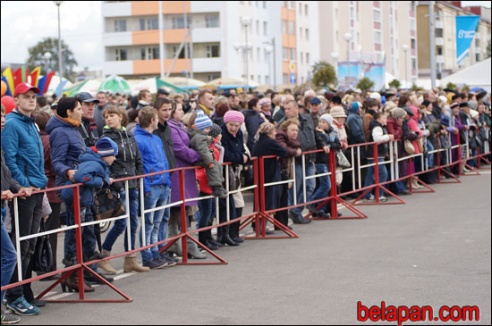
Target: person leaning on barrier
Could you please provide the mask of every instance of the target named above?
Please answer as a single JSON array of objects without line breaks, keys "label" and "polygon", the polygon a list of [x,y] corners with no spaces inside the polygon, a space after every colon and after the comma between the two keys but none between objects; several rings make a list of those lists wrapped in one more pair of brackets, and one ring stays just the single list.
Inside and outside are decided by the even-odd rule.
[{"label": "person leaning on barrier", "polygon": [[[36,96],[39,92],[38,88],[26,83],[20,83],[15,89],[14,94],[16,108],[6,116],[6,122],[2,134],[1,141],[5,162],[11,173],[12,177],[23,187],[37,190],[45,188],[47,184],[47,178],[44,172],[44,153],[41,139],[32,116],[36,106]],[[39,232],[41,218],[44,193],[37,193],[18,201],[18,225],[13,221],[12,225],[13,229],[17,228],[20,237],[28,236]],[[21,315],[33,315],[38,314],[39,310],[35,303],[42,305],[46,303],[40,300],[36,302],[31,288],[31,283],[9,289],[6,294],[7,307]],[[31,261],[37,239],[33,238],[28,240],[23,240],[20,244],[20,254],[21,260],[17,266],[22,268],[22,279],[31,278],[33,265]],[[17,269],[10,280],[10,285],[19,282]]]},{"label": "person leaning on barrier", "polygon": [[[374,164],[374,158],[377,157],[378,163],[379,183],[383,183],[387,181],[388,177],[388,172],[384,163],[383,163],[389,152],[387,143],[394,140],[394,136],[387,133],[386,127],[387,117],[387,113],[379,112],[374,115],[375,120],[372,120],[370,124],[370,135],[369,142],[377,142],[377,153],[374,153],[374,145],[372,144],[368,145],[367,152],[367,156],[368,164]],[[376,182],[374,175],[375,165],[370,165],[368,169],[363,187],[368,187]],[[380,190],[380,196],[379,200],[383,202],[387,201],[384,190]],[[374,199],[374,196],[370,190],[365,197],[366,200],[370,200]],[[387,188],[387,185],[383,186]]]},{"label": "person leaning on barrier", "polygon": [[[396,159],[396,157],[400,158],[406,155],[402,141],[402,132],[403,134],[402,126],[404,121],[407,114],[405,110],[401,108],[396,107],[396,103],[394,108],[390,110],[390,116],[388,116],[387,121],[386,127],[388,134],[392,134],[397,145],[396,151],[394,153]],[[388,186],[393,187],[395,194],[400,195],[411,195],[411,193],[407,190],[403,181],[398,180]],[[394,176],[398,179],[401,177],[406,175],[407,167],[407,160],[401,160],[398,162],[394,161],[394,164],[398,164],[399,175]]]},{"label": "person leaning on barrier", "polygon": [[[252,153],[253,157],[271,156],[275,155],[275,158],[265,158],[263,167],[264,183],[267,184],[281,181],[281,167],[279,158],[286,157],[287,153],[285,148],[283,147],[275,140],[276,136],[276,130],[274,125],[269,122],[264,122],[259,127],[255,136],[256,141],[255,141]],[[259,201],[264,201],[264,210],[271,210],[279,208],[283,185],[270,185],[264,187],[264,197]],[[276,216],[277,212],[271,215]]]},{"label": "person leaning on barrier", "polygon": [[[144,174],[143,164],[139,149],[133,136],[127,133],[125,126],[128,122],[126,110],[118,108],[114,105],[109,104],[104,110],[102,114],[105,121],[102,138],[108,138],[115,142],[118,147],[118,151],[116,159],[110,167],[110,174],[113,179],[125,178]],[[135,242],[137,230],[139,222],[139,180],[128,180],[128,191],[125,187],[125,182],[115,182],[111,187],[119,192],[121,201],[125,204],[126,210],[126,197],[129,196],[130,234],[130,246],[128,243],[128,237],[124,233],[124,251],[135,250]],[[127,229],[127,218],[116,220],[106,236],[106,238],[102,245],[102,255],[110,257],[112,248],[117,239]],[[132,272],[148,272],[149,268],[142,266],[137,262],[135,253],[125,256],[124,265],[123,269],[125,273]],[[108,274],[115,275],[116,271],[107,259],[98,263],[98,267],[104,270]]]},{"label": "person leaning on barrier", "polygon": [[[13,199],[15,192],[27,197],[31,196],[32,192],[32,187],[23,187],[15,180],[11,176],[10,170],[9,170],[4,161],[3,150],[1,150],[1,202],[1,208],[2,212],[1,221],[1,287],[8,285],[13,274],[17,263],[17,255],[11,239],[10,238],[4,224],[7,212],[7,200],[9,201]],[[1,324],[12,324],[20,321],[20,318],[9,312],[4,308],[3,303],[4,296],[6,291],[2,290],[1,293],[1,300],[2,304],[1,311]]]}]

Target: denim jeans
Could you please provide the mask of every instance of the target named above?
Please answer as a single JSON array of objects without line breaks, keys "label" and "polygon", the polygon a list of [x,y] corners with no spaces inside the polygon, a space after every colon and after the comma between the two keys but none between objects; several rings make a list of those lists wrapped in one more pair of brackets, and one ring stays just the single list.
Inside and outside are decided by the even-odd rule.
[{"label": "denim jeans", "polygon": [[[314,193],[308,200],[309,201],[317,200],[322,198],[329,197],[330,195],[331,184],[330,177],[329,175],[325,175],[323,176],[319,176],[318,179],[319,183],[317,188]],[[316,175],[317,174],[323,174],[328,172],[328,168],[327,164],[315,164]],[[317,206],[321,203],[321,202],[316,203],[312,205]]]},{"label": "denim jeans", "polygon": [[[307,180],[303,179],[303,174],[302,163],[296,161],[295,166],[295,176],[296,186],[297,204],[301,204],[305,202],[304,197],[303,188],[305,184],[306,190],[306,197],[309,198],[311,197],[314,190],[317,181],[313,178]],[[314,163],[305,162],[305,175],[306,177],[314,175],[315,171],[315,167]],[[302,206],[294,208],[290,210],[290,212],[297,215],[301,215],[303,208]],[[289,206],[294,205],[293,188],[289,189]]]},{"label": "denim jeans", "polygon": [[[387,182],[388,178],[388,172],[384,163],[384,158],[382,157],[378,157],[378,161],[379,183]],[[372,165],[368,167],[368,168],[364,184],[364,188],[374,184],[375,183],[374,166]],[[374,162],[374,158],[367,158],[368,164],[373,164]],[[385,192],[382,190],[380,190],[380,196],[385,196]],[[366,199],[368,199],[369,195],[372,191],[365,196]]]},{"label": "denim jeans", "polygon": [[[94,226],[92,225],[82,227],[82,241],[83,257],[85,261],[96,253],[96,238],[94,232]],[[75,230],[66,230],[65,237],[64,245],[65,243],[64,253],[65,259],[73,264],[76,264],[76,245]],[[80,214],[82,224],[85,222],[90,222],[94,220],[91,206],[82,206]],[[66,216],[67,226],[75,225],[73,206],[70,204],[66,204]]]},{"label": "denim jeans", "polygon": [[[210,223],[215,213],[215,199],[213,198],[208,198],[206,199],[202,199],[198,201],[198,211],[196,215],[197,221],[197,228],[201,228],[209,226]],[[207,194],[200,192],[200,196],[207,196]]]},{"label": "denim jeans", "polygon": [[[129,188],[128,193],[129,193],[130,223],[131,250],[135,249],[135,241],[136,233],[138,226],[139,200],[139,190],[136,188]],[[116,220],[113,226],[107,235],[102,247],[104,250],[111,251],[113,246],[117,239],[126,229],[127,219]],[[120,197],[126,208],[126,192],[124,191],[120,193]],[[124,245],[125,251],[128,251],[128,242],[127,233],[124,236]]]},{"label": "denim jeans", "polygon": [[[145,240],[144,242],[140,234],[140,241],[142,246],[145,246],[159,242],[159,236],[161,228],[161,223],[166,223],[163,227],[167,234],[167,226],[168,220],[164,220],[164,209],[159,209],[145,214]],[[150,187],[150,192],[144,199],[144,208],[146,210],[165,205],[169,203],[171,188],[165,185],[155,185]],[[157,246],[141,251],[143,263],[160,258]]]},{"label": "denim jeans", "polygon": [[[170,207],[167,207],[163,209],[163,213],[161,222],[159,228],[158,242],[159,241],[161,241],[167,238],[169,219],[170,221]],[[167,196],[167,200],[162,204],[160,205],[167,205],[170,203],[171,197],[171,188],[168,188],[169,192]],[[166,244],[167,243],[163,243],[158,246],[159,248],[163,248]]]},{"label": "denim jeans", "polygon": [[[9,284],[17,263],[17,258],[15,249],[6,229],[3,221],[4,219],[4,208],[2,208],[1,229],[1,285],[2,287]],[[1,293],[1,302],[3,302],[4,296],[6,291],[4,289]]]},{"label": "denim jeans", "polygon": [[430,152],[434,151],[434,147],[432,143],[428,140],[427,143],[427,149],[428,153],[427,160],[428,168],[432,168],[434,165],[434,157],[435,153],[432,153]]}]

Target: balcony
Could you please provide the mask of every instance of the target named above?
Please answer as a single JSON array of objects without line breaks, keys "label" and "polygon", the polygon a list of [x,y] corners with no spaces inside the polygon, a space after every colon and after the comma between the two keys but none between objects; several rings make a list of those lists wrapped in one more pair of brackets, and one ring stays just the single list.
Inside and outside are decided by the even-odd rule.
[{"label": "balcony", "polygon": [[444,45],[444,41],[443,37],[436,37],[435,40],[435,45],[439,46],[443,46]]}]

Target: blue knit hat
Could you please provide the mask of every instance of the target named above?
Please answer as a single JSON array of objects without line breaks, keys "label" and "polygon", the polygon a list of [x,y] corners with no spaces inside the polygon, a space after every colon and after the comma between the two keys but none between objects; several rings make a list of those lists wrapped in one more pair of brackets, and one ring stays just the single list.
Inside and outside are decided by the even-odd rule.
[{"label": "blue knit hat", "polygon": [[95,146],[97,150],[97,153],[102,157],[112,156],[116,156],[118,153],[118,147],[116,143],[112,140],[108,138],[101,138],[96,142]]},{"label": "blue knit hat", "polygon": [[353,113],[357,113],[359,111],[360,107],[358,102],[357,101],[353,101],[355,102],[352,102],[350,107],[349,112]]},{"label": "blue knit hat", "polygon": [[216,124],[213,124],[211,127],[209,134],[213,139],[222,133],[222,130],[220,126]]},{"label": "blue knit hat", "polygon": [[204,130],[206,128],[211,127],[213,123],[212,122],[210,118],[203,113],[203,111],[198,111],[194,124],[196,128],[200,130]]}]

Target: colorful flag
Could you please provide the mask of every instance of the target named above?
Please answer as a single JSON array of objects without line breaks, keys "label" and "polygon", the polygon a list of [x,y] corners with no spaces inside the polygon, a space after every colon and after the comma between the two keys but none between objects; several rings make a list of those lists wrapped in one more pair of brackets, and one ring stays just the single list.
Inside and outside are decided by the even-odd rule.
[{"label": "colorful flag", "polygon": [[470,46],[474,37],[480,18],[480,16],[456,16],[456,30],[457,64],[460,64],[467,55],[468,55]]},{"label": "colorful flag", "polygon": [[38,87],[38,80],[41,70],[41,66],[38,66],[32,71],[30,75],[31,79],[31,85]]},{"label": "colorful flag", "polygon": [[44,95],[47,91],[53,75],[56,73],[54,72],[49,72],[48,74],[40,78],[38,82],[38,86],[37,86],[40,90],[40,95]]},{"label": "colorful flag", "polygon": [[5,78],[5,83],[6,81],[8,87],[7,89],[7,93],[5,94],[12,96],[13,94],[14,89],[15,89],[13,76],[12,69],[9,67],[2,72],[2,80],[4,76]]}]

